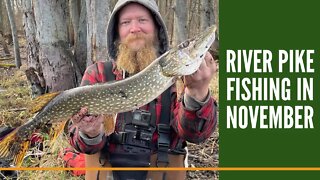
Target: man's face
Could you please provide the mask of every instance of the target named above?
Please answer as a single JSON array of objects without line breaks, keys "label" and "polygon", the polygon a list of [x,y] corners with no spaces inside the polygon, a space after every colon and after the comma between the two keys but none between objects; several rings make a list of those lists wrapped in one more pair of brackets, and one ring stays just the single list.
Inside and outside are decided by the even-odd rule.
[{"label": "man's face", "polygon": [[126,6],[120,11],[119,16],[119,22],[118,26],[119,34],[119,39],[117,55],[117,65],[118,69],[124,70],[130,74],[134,74],[139,72],[149,65],[157,57],[158,47],[158,43],[155,26],[153,19],[149,11],[143,6],[135,3],[131,3]]},{"label": "man's face", "polygon": [[144,39],[154,40],[155,38],[155,31],[156,31],[154,22],[152,17],[150,13],[144,6],[134,3],[130,4],[129,4],[122,9],[119,13],[119,20],[118,27],[120,40],[120,44],[126,42],[129,47],[130,48],[135,51],[139,50],[140,49],[146,45],[146,40]]}]

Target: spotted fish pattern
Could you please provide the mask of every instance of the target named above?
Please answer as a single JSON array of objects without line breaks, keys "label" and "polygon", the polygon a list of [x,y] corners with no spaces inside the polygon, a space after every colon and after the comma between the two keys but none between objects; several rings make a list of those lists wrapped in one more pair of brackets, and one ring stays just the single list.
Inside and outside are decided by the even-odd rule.
[{"label": "spotted fish pattern", "polygon": [[22,146],[23,142],[27,142],[30,136],[36,129],[40,129],[49,123],[54,122],[66,121],[74,114],[79,111],[81,107],[87,107],[89,113],[93,115],[104,114],[112,114],[124,112],[132,110],[142,106],[150,102],[161,94],[174,83],[177,77],[194,73],[199,67],[205,54],[215,39],[216,26],[212,26],[195,38],[187,40],[176,47],[171,49],[153,61],[150,65],[140,72],[124,80],[107,83],[84,86],[79,87],[61,92],[55,97],[32,118],[25,124],[18,128],[9,136],[0,142],[0,157],[14,157],[16,163],[22,160],[17,159],[15,155],[24,153],[27,145]]}]

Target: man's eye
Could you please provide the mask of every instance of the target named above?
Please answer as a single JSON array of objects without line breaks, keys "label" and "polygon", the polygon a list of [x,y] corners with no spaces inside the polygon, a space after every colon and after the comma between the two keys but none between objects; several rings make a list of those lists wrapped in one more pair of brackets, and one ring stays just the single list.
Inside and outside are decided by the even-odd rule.
[{"label": "man's eye", "polygon": [[148,20],[146,19],[139,19],[139,22],[146,22]]},{"label": "man's eye", "polygon": [[129,21],[123,21],[119,24],[124,25],[126,25],[130,23]]}]

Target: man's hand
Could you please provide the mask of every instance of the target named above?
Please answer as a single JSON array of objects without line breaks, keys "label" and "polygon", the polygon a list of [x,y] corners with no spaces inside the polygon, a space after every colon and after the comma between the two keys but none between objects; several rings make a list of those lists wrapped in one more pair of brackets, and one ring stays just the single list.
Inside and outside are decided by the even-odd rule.
[{"label": "man's hand", "polygon": [[208,94],[209,86],[211,80],[214,74],[217,70],[217,65],[211,54],[207,52],[198,70],[194,73],[192,75],[184,76],[184,81],[186,88],[185,93],[199,101],[204,101]]},{"label": "man's hand", "polygon": [[76,125],[81,132],[92,138],[97,136],[101,133],[102,133],[104,128],[103,124],[104,118],[102,115],[96,116],[94,116],[88,115],[88,110],[86,107],[82,107],[79,112],[72,116],[71,120],[72,120],[74,125]]}]

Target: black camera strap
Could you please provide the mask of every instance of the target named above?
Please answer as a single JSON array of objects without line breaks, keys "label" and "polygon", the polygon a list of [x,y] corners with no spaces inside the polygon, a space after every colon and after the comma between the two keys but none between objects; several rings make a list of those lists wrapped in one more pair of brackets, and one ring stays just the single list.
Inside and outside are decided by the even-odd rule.
[{"label": "black camera strap", "polygon": [[170,144],[170,123],[171,109],[170,105],[171,97],[170,88],[163,93],[161,100],[162,102],[161,114],[160,117],[160,121],[157,126],[158,134],[159,135],[158,140],[158,152],[157,161],[156,165],[161,167],[162,166],[166,167],[167,166],[169,162],[168,157],[168,152]]},{"label": "black camera strap", "polygon": [[[162,106],[161,110],[160,121],[157,126],[158,134],[158,141],[157,146],[158,144],[158,149],[156,165],[158,167],[167,167],[169,163],[168,154],[168,152],[170,144],[170,130],[171,110],[171,106],[170,108],[171,102],[171,88],[169,88],[162,94],[161,101]],[[165,180],[166,178],[166,172],[164,172],[161,179]]]},{"label": "black camera strap", "polygon": [[104,63],[105,79],[106,77],[107,82],[110,82],[115,80],[116,78],[116,76],[113,72],[113,62],[111,61],[106,61],[106,63]]},{"label": "black camera strap", "polygon": [[156,109],[157,99],[153,100],[151,103],[150,101],[149,107],[149,111],[151,114],[151,120],[150,124],[152,127],[152,135],[155,131],[156,127],[156,121],[157,117],[155,116],[157,116]]}]

